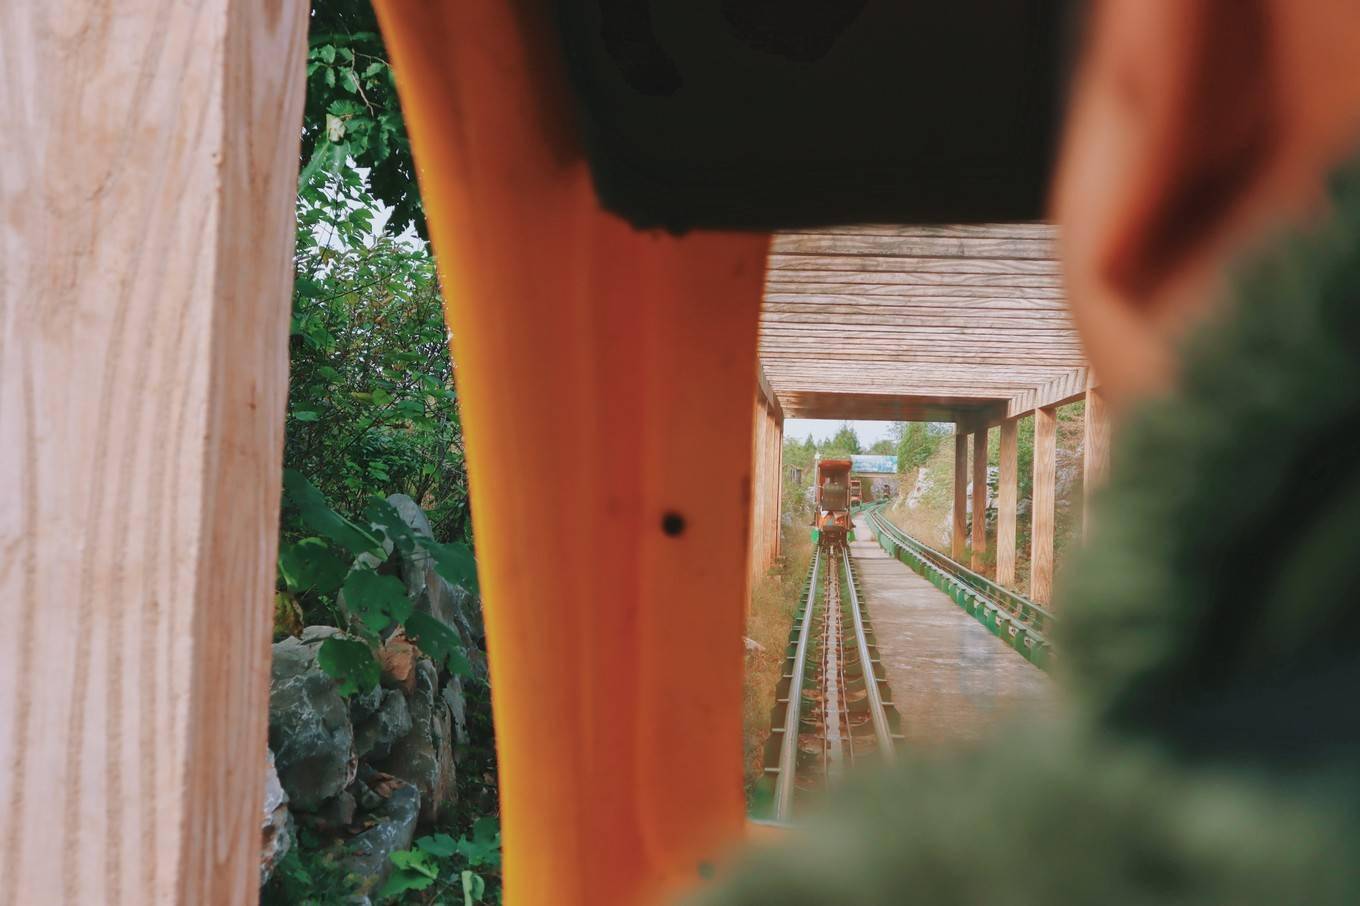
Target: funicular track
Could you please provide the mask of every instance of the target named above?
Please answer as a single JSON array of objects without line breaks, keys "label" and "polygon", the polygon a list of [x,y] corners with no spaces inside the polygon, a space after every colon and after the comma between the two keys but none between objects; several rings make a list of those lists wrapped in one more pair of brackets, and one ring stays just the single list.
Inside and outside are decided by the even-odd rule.
[{"label": "funicular track", "polygon": [[1055,657],[1049,636],[1057,622],[1052,613],[1034,602],[1001,586],[910,536],[882,515],[876,504],[863,511],[880,544],[889,554],[905,564],[944,592],[962,608],[1037,667],[1047,669]]},{"label": "funicular track", "polygon": [[871,627],[860,603],[856,570],[847,548],[843,545],[816,551],[790,634],[784,674],[779,685],[770,741],[766,748],[765,772],[775,780],[770,818],[783,822],[793,817],[799,792],[819,789],[838,780],[847,769],[864,760],[893,761],[898,715],[890,702]]}]

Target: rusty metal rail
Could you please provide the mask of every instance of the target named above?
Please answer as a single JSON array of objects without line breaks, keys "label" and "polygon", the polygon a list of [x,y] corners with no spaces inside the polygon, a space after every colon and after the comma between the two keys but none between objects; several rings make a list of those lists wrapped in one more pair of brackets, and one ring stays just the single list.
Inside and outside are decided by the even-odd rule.
[{"label": "rusty metal rail", "polygon": [[889,716],[890,705],[885,704],[880,686],[883,681],[876,666],[879,660],[871,655],[869,636],[864,615],[860,604],[856,579],[847,547],[842,549],[843,568],[847,579],[845,587],[848,592],[848,603],[855,636],[855,643],[863,677],[869,712],[880,758],[888,764],[895,760],[894,735]]},{"label": "rusty metal rail", "polygon": [[792,812],[801,721],[802,697],[808,650],[814,611],[819,589],[818,577],[823,558],[819,549],[814,556],[800,612],[795,618],[794,630],[797,638],[789,672],[785,675],[789,681],[785,699],[783,727],[774,730],[781,735],[772,816],[776,821],[787,821]]}]

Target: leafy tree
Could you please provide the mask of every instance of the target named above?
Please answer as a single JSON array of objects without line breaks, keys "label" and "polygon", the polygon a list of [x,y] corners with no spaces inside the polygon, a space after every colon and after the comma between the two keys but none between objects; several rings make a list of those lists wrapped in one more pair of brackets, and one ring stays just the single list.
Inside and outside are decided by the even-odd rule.
[{"label": "leafy tree", "polygon": [[928,423],[919,422],[895,423],[893,430],[896,440],[896,452],[898,459],[898,471],[903,472],[923,466],[938,448],[942,435],[932,431]]},{"label": "leafy tree", "polygon": [[882,455],[895,455],[897,451],[897,444],[892,438],[884,438],[874,442],[869,448],[867,452],[871,454]]},{"label": "leafy tree", "polygon": [[863,453],[859,439],[852,425],[848,422],[844,422],[833,437],[820,447],[823,458],[837,456],[841,457]]},{"label": "leafy tree", "polygon": [[390,229],[398,235],[410,225],[423,238],[427,233],[409,140],[401,113],[390,60],[369,0],[318,0],[312,6],[307,67],[307,90],[302,139],[302,175],[298,184],[303,194],[317,185],[317,175],[342,178],[356,167],[366,169],[371,195],[391,208]]}]

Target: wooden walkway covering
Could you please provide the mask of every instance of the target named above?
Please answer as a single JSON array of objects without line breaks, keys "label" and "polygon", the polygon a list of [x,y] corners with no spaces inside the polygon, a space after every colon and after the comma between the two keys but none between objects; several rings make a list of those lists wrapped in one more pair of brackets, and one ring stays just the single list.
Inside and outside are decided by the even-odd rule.
[{"label": "wooden walkway covering", "polygon": [[770,254],[761,320],[760,355],[764,371],[786,417],[993,422],[1080,396],[1087,388],[1087,366],[1065,308],[1058,266],[1054,256],[1054,227],[1037,222],[970,226],[853,226],[777,235]]},{"label": "wooden walkway covering", "polygon": [[[778,234],[768,260],[760,327],[760,374],[758,400],[776,430],[761,430],[754,471],[759,489],[766,480],[770,453],[760,454],[760,443],[779,445],[785,417],[952,422],[956,425],[952,557],[980,568],[990,543],[996,544],[996,581],[1013,584],[1016,560],[1018,419],[1034,413],[1034,463],[1031,532],[1031,598],[1048,603],[1052,588],[1057,405],[1086,399],[1085,490],[1096,486],[1104,472],[1109,438],[1104,406],[1067,311],[1056,253],[1056,229],[1044,223],[1004,223],[987,225],[847,226]],[[992,427],[1000,427],[996,538],[989,542],[985,519],[967,520],[969,481],[974,513],[985,512],[988,502],[985,446]],[[753,530],[754,570],[761,570],[776,556],[779,507],[757,503]]]}]

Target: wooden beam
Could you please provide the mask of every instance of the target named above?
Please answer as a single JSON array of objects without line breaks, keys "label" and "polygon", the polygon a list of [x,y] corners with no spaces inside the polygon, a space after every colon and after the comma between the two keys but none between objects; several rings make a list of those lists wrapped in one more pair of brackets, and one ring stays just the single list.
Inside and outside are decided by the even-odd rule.
[{"label": "wooden beam", "polygon": [[1051,261],[1054,257],[1053,242],[1048,239],[973,237],[923,237],[814,233],[783,233],[775,238],[771,253],[782,256],[805,255],[875,256],[942,258],[1037,260]]},{"label": "wooden beam", "polygon": [[1057,226],[1050,223],[1028,221],[981,224],[937,224],[915,225],[882,224],[835,225],[809,230],[793,230],[780,232],[779,236],[794,235],[825,235],[880,236],[907,238],[1017,238],[1054,240],[1059,232]]},{"label": "wooden beam", "polygon": [[966,551],[966,520],[968,465],[968,436],[961,425],[956,425],[953,477],[953,496],[951,556],[957,561],[962,562]]},{"label": "wooden beam", "polygon": [[777,395],[770,383],[763,365],[758,360],[757,365],[757,373],[758,391],[760,395],[774,410],[776,417],[782,420],[783,416]]},{"label": "wooden beam", "polygon": [[1008,417],[1018,417],[1040,408],[1058,406],[1081,399],[1084,395],[1088,380],[1088,370],[1083,363],[1081,367],[1074,367],[1058,377],[1037,387],[1033,391],[1017,395],[1008,408]]},{"label": "wooden beam", "polygon": [[1061,269],[1057,261],[1050,259],[939,257],[865,256],[827,254],[771,254],[767,268],[771,273],[812,270],[823,272],[942,274],[1022,275],[1061,276]]},{"label": "wooden beam", "polygon": [[1041,605],[1051,602],[1054,565],[1054,540],[1056,453],[1056,407],[1045,407],[1034,411],[1035,432],[1033,454],[1033,476],[1031,522],[1031,580],[1030,598]]},{"label": "wooden beam", "polygon": [[211,0],[190,4],[127,0],[115,9],[99,4],[0,3],[0,70],[9,89],[0,96],[4,173],[0,191],[0,431],[0,662],[0,899],[7,903],[254,903],[257,891],[283,426],[287,389],[287,348],[307,5]]},{"label": "wooden beam", "polygon": [[1013,586],[1015,581],[1017,526],[1018,480],[1018,419],[1006,419],[1000,425],[998,501],[998,512],[996,553],[996,581],[1003,586]]},{"label": "wooden beam", "polygon": [[1094,493],[1104,484],[1108,473],[1109,461],[1110,427],[1108,409],[1103,392],[1096,385],[1087,388],[1084,421],[1083,493],[1083,537],[1088,536],[1091,525],[1091,511],[1090,502]]},{"label": "wooden beam", "polygon": [[971,568],[975,571],[980,571],[983,567],[983,559],[987,549],[986,530],[987,476],[987,458],[988,428],[983,426],[976,429],[972,435],[972,521],[972,539]]}]

